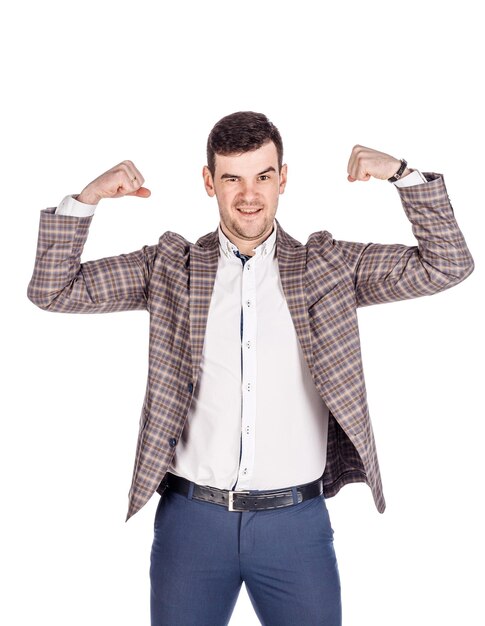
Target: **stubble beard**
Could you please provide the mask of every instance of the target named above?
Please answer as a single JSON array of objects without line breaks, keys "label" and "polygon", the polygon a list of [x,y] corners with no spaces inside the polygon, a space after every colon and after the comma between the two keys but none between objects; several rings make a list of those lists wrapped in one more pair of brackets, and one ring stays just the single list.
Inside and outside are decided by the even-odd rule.
[{"label": "stubble beard", "polygon": [[[259,229],[255,234],[253,230],[257,225],[248,224],[246,227],[235,219],[230,221],[233,230],[241,239],[250,240],[258,240],[265,234],[269,227],[266,218],[264,221],[261,229]],[[253,203],[238,203],[234,206],[234,210],[238,212],[238,209],[260,209],[264,219],[264,211],[267,209],[258,202]],[[244,220],[244,217],[240,218]]]}]

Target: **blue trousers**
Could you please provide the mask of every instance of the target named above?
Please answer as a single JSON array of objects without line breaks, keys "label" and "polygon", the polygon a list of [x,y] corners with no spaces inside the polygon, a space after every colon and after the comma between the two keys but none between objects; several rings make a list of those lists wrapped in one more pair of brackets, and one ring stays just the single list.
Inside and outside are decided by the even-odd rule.
[{"label": "blue trousers", "polygon": [[151,589],[151,626],[221,626],[229,624],[243,580],[254,610],[263,626],[341,626],[341,603],[339,574],[333,543],[333,533],[324,497],[318,496],[288,507],[252,512],[232,512],[217,504],[191,499],[191,489],[187,497],[172,491],[168,487],[158,504],[154,524],[154,538],[151,553],[150,575]]}]

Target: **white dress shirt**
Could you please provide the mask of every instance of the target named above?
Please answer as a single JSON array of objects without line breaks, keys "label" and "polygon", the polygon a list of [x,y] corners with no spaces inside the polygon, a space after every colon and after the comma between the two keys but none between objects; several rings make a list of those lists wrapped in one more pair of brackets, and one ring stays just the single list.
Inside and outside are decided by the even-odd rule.
[{"label": "white dress shirt", "polygon": [[[275,253],[276,223],[272,234],[254,250],[254,254],[244,265],[234,253],[237,248],[227,238],[219,227],[220,257],[209,310],[202,357],[200,377],[170,471],[201,484],[226,489],[272,489],[306,483],[321,476],[325,467],[328,423],[328,409],[318,393],[303,355],[283,292]],[[241,310],[243,333],[241,341]]]},{"label": "white dress shirt", "polygon": [[[317,390],[303,355],[283,292],[278,269],[275,222],[271,235],[254,250],[254,254],[244,265],[235,253],[239,251],[218,227],[220,255],[208,316],[201,363],[201,373],[195,390],[185,426],[169,471],[196,483],[224,489],[245,490],[275,489],[307,483],[320,477],[325,469],[329,411]],[[57,214],[84,216],[92,215],[97,205],[86,205],[67,195],[56,210]],[[394,184],[402,187],[426,183],[423,175],[416,170]]]}]

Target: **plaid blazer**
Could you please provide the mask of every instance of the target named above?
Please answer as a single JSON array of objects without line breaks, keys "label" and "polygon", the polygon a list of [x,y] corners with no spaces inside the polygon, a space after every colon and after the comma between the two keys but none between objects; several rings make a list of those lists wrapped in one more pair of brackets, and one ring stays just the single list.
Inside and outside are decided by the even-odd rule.
[{"label": "plaid blazer", "polygon": [[[285,232],[278,222],[276,252],[283,289],[302,350],[317,389],[330,410],[326,469],[323,476],[325,497],[333,496],[347,483],[362,481],[370,485],[378,511],[383,512],[385,507],[375,443],[367,404],[356,309],[365,306],[433,294],[453,286],[466,278],[474,269],[473,259],[455,219],[443,179],[439,174],[427,173],[428,184],[399,189],[404,210],[411,223],[418,246],[350,242],[334,240],[328,231],[314,232],[304,246]],[[202,237],[194,245],[175,232],[165,232],[156,244],[131,253],[83,263],[80,258],[92,218],[56,215],[54,207],[41,211],[37,253],[33,275],[28,287],[28,297],[39,307],[49,311],[73,313],[99,313],[146,308],[150,315],[149,369],[146,393],[143,404],[126,520],[136,513],[151,497],[166,474],[182,432],[199,374],[208,311],[218,263],[219,245],[217,230]]]}]

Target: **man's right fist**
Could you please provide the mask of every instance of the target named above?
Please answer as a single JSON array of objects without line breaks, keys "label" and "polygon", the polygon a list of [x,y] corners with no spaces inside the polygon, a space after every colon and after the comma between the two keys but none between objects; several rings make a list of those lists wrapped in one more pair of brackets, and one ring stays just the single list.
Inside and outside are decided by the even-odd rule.
[{"label": "man's right fist", "polygon": [[131,160],[125,160],[101,175],[84,188],[77,198],[79,202],[95,205],[103,198],[115,198],[122,197],[126,195],[133,195],[139,197],[148,197],[152,194],[149,189],[142,187],[145,180]]}]

